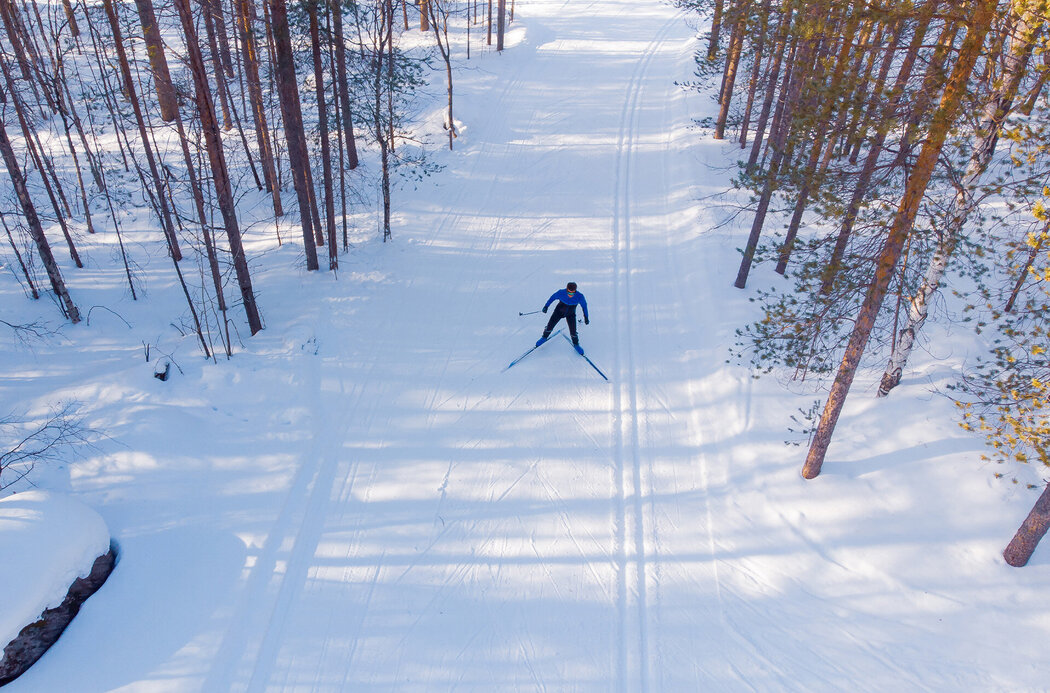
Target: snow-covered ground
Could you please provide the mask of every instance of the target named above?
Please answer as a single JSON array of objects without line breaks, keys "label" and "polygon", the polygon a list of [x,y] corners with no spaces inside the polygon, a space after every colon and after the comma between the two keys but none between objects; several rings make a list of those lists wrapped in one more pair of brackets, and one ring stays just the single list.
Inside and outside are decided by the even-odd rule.
[{"label": "snow-covered ground", "polygon": [[[721,205],[736,150],[690,127],[693,118],[711,114],[711,100],[673,85],[691,78],[695,34],[678,11],[659,0],[531,1],[519,3],[505,53],[476,52],[456,83],[457,117],[465,126],[453,152],[438,154],[448,169],[399,197],[393,244],[368,239],[343,258],[340,274],[303,272],[297,245],[278,247],[261,225],[248,234],[249,255],[266,327],[228,361],[208,362],[168,323],[182,310],[166,259],[137,250],[149,291],[138,303],[125,296],[105,238],[84,242],[100,259],[83,271],[66,268],[74,298],[92,319],[33,349],[5,348],[0,361],[0,400],[36,413],[59,401],[80,401],[87,424],[109,436],[81,460],[42,471],[37,483],[71,493],[102,513],[120,549],[120,564],[58,642],[10,691],[633,691],[1046,690],[1045,644],[1050,633],[1050,546],[1041,547],[1026,569],[1007,568],[999,554],[1036,495],[999,479],[979,457],[981,442],[956,428],[949,401],[932,394],[965,359],[968,335],[940,333],[889,399],[876,402],[871,378],[856,383],[822,476],[808,483],[798,475],[805,449],[784,446],[790,414],[811,401],[726,360],[734,330],[754,314],[747,293],[731,287],[744,233]],[[606,383],[559,337],[507,372],[502,369],[537,339],[545,316],[526,316],[569,279],[578,282],[590,305],[591,325],[580,329],[586,352],[612,379]],[[143,342],[176,357],[172,380],[160,383],[143,357]],[[0,284],[0,301],[18,317],[39,314],[9,277]],[[773,282],[772,272],[759,267],[751,283]]]}]

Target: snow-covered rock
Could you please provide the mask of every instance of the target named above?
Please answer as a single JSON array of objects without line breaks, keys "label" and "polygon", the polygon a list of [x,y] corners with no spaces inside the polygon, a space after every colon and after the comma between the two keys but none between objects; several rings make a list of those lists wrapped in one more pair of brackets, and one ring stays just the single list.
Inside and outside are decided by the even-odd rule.
[{"label": "snow-covered rock", "polygon": [[[0,663],[0,683],[19,674],[51,645],[76,613],[81,603],[102,584],[113,565],[108,528],[102,518],[92,509],[64,495],[40,491],[28,491],[0,500],[0,597],[0,646],[5,646]],[[20,636],[24,628],[41,620],[42,615],[47,616],[42,623]]]}]

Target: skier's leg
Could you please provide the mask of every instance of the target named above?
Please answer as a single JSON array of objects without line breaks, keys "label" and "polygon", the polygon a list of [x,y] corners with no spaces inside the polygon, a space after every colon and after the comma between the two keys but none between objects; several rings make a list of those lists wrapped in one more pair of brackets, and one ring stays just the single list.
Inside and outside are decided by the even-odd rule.
[{"label": "skier's leg", "polygon": [[577,330],[577,323],[575,313],[573,312],[566,315],[566,319],[571,337],[572,342],[575,346],[579,344],[579,340]]},{"label": "skier's leg", "polygon": [[554,327],[561,317],[558,308],[555,308],[542,334],[542,339],[545,340],[549,337]]}]

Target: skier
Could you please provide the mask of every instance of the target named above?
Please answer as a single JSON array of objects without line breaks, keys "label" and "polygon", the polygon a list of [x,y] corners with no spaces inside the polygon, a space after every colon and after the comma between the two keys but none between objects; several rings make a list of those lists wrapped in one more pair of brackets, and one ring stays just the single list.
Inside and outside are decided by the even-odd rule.
[{"label": "skier", "polygon": [[575,282],[568,282],[566,288],[553,293],[541,310],[546,314],[550,305],[557,299],[558,303],[543,332],[542,336],[536,343],[537,348],[549,338],[554,327],[563,317],[566,321],[571,335],[572,343],[579,354],[584,355],[584,350],[579,344],[576,319],[576,306],[581,304],[583,311],[584,323],[589,325],[589,318],[587,305],[584,295],[577,291],[577,286]]}]

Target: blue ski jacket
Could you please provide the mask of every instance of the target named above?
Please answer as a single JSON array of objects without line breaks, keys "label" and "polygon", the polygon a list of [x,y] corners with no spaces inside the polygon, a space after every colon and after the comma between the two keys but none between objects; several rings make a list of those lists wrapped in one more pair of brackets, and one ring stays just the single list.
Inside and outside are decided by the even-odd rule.
[{"label": "blue ski jacket", "polygon": [[566,289],[562,289],[551,295],[542,310],[546,311],[550,304],[557,300],[566,305],[573,307],[573,313],[575,305],[580,305],[582,307],[585,320],[589,321],[588,309],[585,297],[581,292],[577,291],[571,297]]}]

